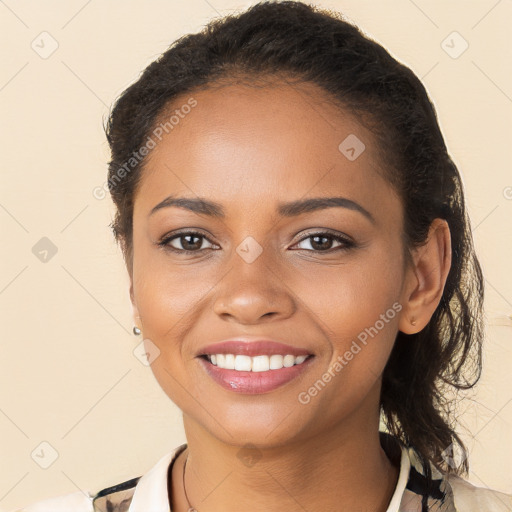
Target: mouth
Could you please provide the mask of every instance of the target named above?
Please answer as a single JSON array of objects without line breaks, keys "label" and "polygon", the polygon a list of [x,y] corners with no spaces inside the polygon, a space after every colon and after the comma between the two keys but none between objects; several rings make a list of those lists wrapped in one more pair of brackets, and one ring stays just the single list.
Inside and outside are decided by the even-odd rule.
[{"label": "mouth", "polygon": [[197,357],[202,367],[211,378],[223,388],[234,392],[246,394],[259,394],[268,393],[290,382],[306,371],[315,359],[313,354],[295,356],[291,354],[264,354],[251,357],[243,354],[203,354]]},{"label": "mouth", "polygon": [[311,349],[304,347],[299,347],[271,339],[258,339],[246,336],[241,338],[229,339],[209,344],[198,350],[196,356],[205,372],[217,383],[225,389],[239,393],[252,394],[268,393],[290,382],[306,371],[315,359]]},{"label": "mouth", "polygon": [[291,354],[287,354],[283,355],[279,354],[250,356],[241,354],[228,354],[221,353],[217,354],[203,354],[199,357],[205,360],[221,369],[238,371],[243,372],[265,372],[287,368],[297,365],[303,364],[307,359],[313,357],[313,354],[295,356]]}]

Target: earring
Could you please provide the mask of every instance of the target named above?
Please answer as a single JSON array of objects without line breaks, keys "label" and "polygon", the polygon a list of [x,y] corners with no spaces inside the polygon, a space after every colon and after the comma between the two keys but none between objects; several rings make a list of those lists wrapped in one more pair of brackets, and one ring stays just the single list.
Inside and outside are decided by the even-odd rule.
[{"label": "earring", "polygon": [[141,334],[141,330],[136,326],[134,326],[133,329],[133,334],[138,336],[139,335]]},{"label": "earring", "polygon": [[416,321],[413,319],[411,319],[410,322],[412,325],[416,325]]}]

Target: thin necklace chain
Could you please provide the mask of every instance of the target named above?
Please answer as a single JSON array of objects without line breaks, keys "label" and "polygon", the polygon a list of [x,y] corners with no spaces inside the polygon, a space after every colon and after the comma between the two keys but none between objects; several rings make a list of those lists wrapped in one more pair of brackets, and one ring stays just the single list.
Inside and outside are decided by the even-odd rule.
[{"label": "thin necklace chain", "polygon": [[183,472],[183,488],[186,500],[189,508],[188,507],[188,512],[199,512],[193,507],[192,507],[188,498],[185,485],[185,474],[186,464],[188,460],[188,453],[184,463]]}]

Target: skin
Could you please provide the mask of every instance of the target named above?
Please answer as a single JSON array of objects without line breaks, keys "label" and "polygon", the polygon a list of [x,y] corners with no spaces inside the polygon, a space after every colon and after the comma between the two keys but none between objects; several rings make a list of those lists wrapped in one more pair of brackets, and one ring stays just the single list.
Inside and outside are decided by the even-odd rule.
[{"label": "skin", "polygon": [[[172,511],[188,511],[182,487],[183,463],[187,455],[186,488],[191,504],[200,512],[265,511],[385,511],[397,484],[398,468],[388,458],[379,443],[379,398],[382,373],[399,329],[409,335],[425,327],[440,301],[451,261],[449,227],[443,219],[434,220],[427,243],[413,253],[413,264],[406,267],[402,257],[403,208],[400,199],[379,171],[380,160],[374,138],[352,116],[334,109],[322,91],[312,84],[291,85],[277,82],[261,89],[236,84],[192,94],[199,104],[151,150],[134,202],[133,265],[129,270],[134,317],[148,345],[161,351],[150,367],[163,390],[182,411],[188,448],[175,462],[169,479]],[[249,396],[223,389],[208,376],[195,356],[203,345],[239,335],[272,338],[310,350],[316,357],[306,373],[271,392]],[[298,394],[308,390],[350,347],[364,329],[372,326],[396,302],[403,307],[308,404],[300,404]],[[278,202],[333,195],[352,199],[372,214],[375,224],[356,210],[334,207],[281,218],[276,211]],[[176,207],[163,208],[149,216],[151,209],[170,194],[182,197],[198,197],[220,203],[227,213],[222,220]],[[194,254],[174,253],[157,245],[164,235],[185,228],[202,231],[206,238],[169,241],[179,250],[197,244]],[[337,147],[350,134],[355,134],[367,147],[355,161],[349,161]],[[235,250],[250,235],[264,250],[254,262],[248,264]],[[349,237],[357,246],[339,251],[344,244],[331,238],[315,242],[306,236],[328,229]],[[248,466],[239,455],[252,444],[259,460]],[[173,107],[184,104],[190,96],[183,96]]]}]

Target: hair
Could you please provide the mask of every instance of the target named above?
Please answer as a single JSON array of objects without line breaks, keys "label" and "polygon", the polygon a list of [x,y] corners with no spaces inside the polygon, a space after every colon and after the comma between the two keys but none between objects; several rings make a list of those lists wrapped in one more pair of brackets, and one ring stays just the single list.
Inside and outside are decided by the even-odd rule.
[{"label": "hair", "polygon": [[408,335],[399,331],[382,377],[381,414],[388,431],[418,452],[430,480],[427,460],[448,473],[464,474],[469,470],[466,457],[457,467],[447,462],[446,450],[454,447],[467,452],[454,427],[456,423],[448,393],[472,388],[480,378],[483,329],[483,276],[474,249],[460,175],[448,152],[439,127],[435,110],[422,83],[410,69],[397,61],[381,46],[365,35],[339,13],[293,1],[267,2],[255,4],[244,12],[213,20],[199,32],[181,37],[143,71],[140,77],[122,93],[113,106],[105,129],[112,156],[109,166],[109,189],[116,208],[115,220],[110,224],[116,240],[121,244],[127,265],[131,268],[133,251],[132,224],[134,198],[146,158],[136,161],[120,181],[119,172],[146,141],[172,103],[187,94],[224,84],[237,83],[241,80],[250,85],[265,77],[280,78],[288,82],[316,84],[334,105],[358,116],[358,121],[370,127],[385,161],[385,175],[402,200],[404,215],[404,254],[409,263],[411,250],[426,243],[430,225],[435,218],[446,219],[451,235],[452,262],[440,302],[429,322],[420,332]]}]

